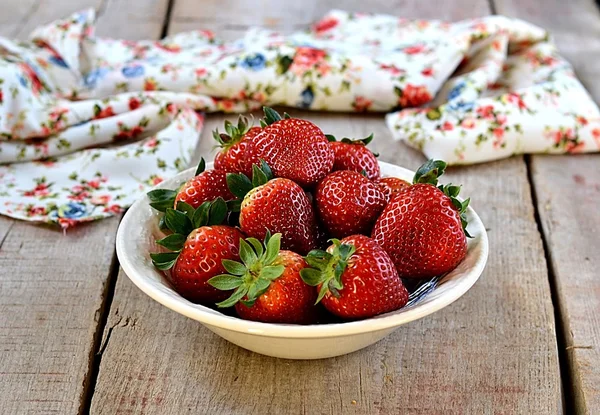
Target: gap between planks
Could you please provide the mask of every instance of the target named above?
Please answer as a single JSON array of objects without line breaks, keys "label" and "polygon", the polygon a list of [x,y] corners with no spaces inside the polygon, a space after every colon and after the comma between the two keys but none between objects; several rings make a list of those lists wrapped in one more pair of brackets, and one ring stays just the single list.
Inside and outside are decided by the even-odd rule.
[{"label": "gap between planks", "polygon": [[[109,275],[105,291],[103,294],[104,301],[101,308],[98,324],[94,336],[93,346],[90,351],[88,371],[84,381],[84,390],[82,399],[79,410],[79,415],[89,414],[96,384],[98,379],[100,366],[104,351],[109,341],[112,327],[104,337],[104,334],[112,306],[120,266],[115,250],[109,270]],[[161,39],[167,35],[170,23],[170,19],[175,0],[168,0],[160,34]],[[100,8],[100,15],[104,11],[105,3],[103,2]]]},{"label": "gap between planks", "polygon": [[541,238],[549,282],[555,322],[557,348],[560,371],[562,400],[563,404],[563,410],[565,414],[576,414],[577,410],[575,402],[575,398],[576,390],[580,389],[580,385],[576,385],[572,375],[572,370],[571,363],[568,358],[567,345],[572,344],[572,340],[568,339],[570,331],[570,327],[561,316],[565,311],[561,305],[559,292],[560,288],[558,281],[551,264],[552,264],[551,252],[547,238],[543,228],[542,220],[539,211],[538,196],[533,177],[533,172],[531,155],[527,154],[524,158],[534,211],[534,216],[538,231]]}]

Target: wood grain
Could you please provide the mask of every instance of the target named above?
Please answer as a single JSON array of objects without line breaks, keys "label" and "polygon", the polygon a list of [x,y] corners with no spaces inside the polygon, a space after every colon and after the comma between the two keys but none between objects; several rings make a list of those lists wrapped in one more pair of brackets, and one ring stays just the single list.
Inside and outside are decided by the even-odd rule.
[{"label": "wood grain", "polygon": [[[69,230],[66,235],[56,229],[0,217],[0,398],[2,414],[50,413],[73,414],[81,412],[90,374],[90,365],[98,334],[98,325],[105,299],[114,257],[114,239],[119,219],[115,218]],[[103,6],[101,1],[52,1],[3,0],[0,16],[0,35],[25,38],[33,28],[86,7]],[[110,6],[119,2],[109,1],[99,19],[99,32],[116,36],[135,36],[134,27],[144,37],[159,37],[163,21],[148,22],[138,26],[128,24],[128,15],[119,10]],[[167,1],[144,1],[145,7],[144,15],[150,15],[154,6],[157,16],[164,16]]]},{"label": "wood grain", "polygon": [[[318,361],[290,361],[261,356],[229,344],[195,322],[173,312],[154,302],[133,285],[121,271],[104,337],[104,345],[97,385],[91,407],[94,414],[130,413],[165,414],[195,413],[212,414],[465,414],[517,413],[556,414],[562,410],[553,313],[541,240],[536,228],[524,161],[521,157],[479,166],[450,170],[448,180],[464,183],[464,193],[473,196],[475,206],[490,231],[491,254],[486,271],[474,288],[455,304],[425,319],[408,324],[374,346],[346,356]],[[375,132],[374,149],[382,154],[381,159],[415,169],[423,162],[422,156],[393,141],[381,117],[338,114],[323,114],[292,111],[319,124],[328,133],[361,137]],[[210,147],[207,130],[201,145],[204,152]],[[217,117],[212,117],[206,127],[214,127]],[[497,177],[511,177],[510,181],[500,181]]]},{"label": "wood grain", "polygon": [[[532,156],[530,165],[537,198],[537,206],[546,241],[562,324],[564,340],[563,348],[569,363],[571,393],[577,410],[581,413],[600,413],[600,297],[600,282],[597,277],[600,261],[599,251],[600,239],[600,155],[554,156]],[[543,8],[533,1],[496,0],[498,12],[528,20],[550,30],[562,54],[572,63],[579,77],[597,102],[600,102],[600,86],[597,81],[600,65],[600,12],[597,5],[591,0],[578,0],[567,2],[556,0],[545,2]]]}]

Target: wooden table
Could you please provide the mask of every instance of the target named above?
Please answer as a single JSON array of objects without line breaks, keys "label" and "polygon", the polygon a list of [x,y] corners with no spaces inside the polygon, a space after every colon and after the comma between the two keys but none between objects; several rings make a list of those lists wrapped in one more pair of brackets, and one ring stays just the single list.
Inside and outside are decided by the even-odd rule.
[{"label": "wooden table", "polygon": [[[488,265],[480,281],[460,301],[429,317],[406,325],[378,344],[351,355],[320,361],[287,361],[257,355],[227,343],[198,324],[159,305],[136,288],[120,270],[113,250],[118,217],[70,230],[65,237],[57,230],[0,217],[0,412],[4,414],[144,413],[163,414],[203,413],[210,414],[511,414],[600,413],[600,254],[600,155],[578,156],[521,156],[476,166],[450,169],[448,179],[462,183],[489,230],[491,249]],[[316,0],[296,1],[190,0],[3,0],[0,9],[0,35],[24,38],[34,27],[88,6],[99,9],[98,34],[132,39],[155,38],[190,29],[208,28],[229,39],[239,36],[251,25],[262,25],[286,32],[303,28],[333,7],[356,11],[384,12],[411,18],[459,19],[496,13],[522,18],[551,30],[563,54],[570,60],[593,96],[600,102],[600,12],[592,0],[549,0],[540,4],[533,0],[471,0],[433,1],[409,0],[334,1]],[[381,115],[297,113],[324,126],[329,133],[361,137],[374,131],[381,158],[413,169],[424,161],[420,154],[392,140]],[[197,154],[210,155],[210,131],[222,123],[224,116],[210,115]]]}]

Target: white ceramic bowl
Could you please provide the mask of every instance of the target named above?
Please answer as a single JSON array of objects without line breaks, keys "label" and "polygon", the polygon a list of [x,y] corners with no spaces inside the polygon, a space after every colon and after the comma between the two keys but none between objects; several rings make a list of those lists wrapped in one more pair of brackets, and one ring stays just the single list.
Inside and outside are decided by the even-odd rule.
[{"label": "white ceramic bowl", "polygon": [[[457,268],[430,287],[427,294],[399,310],[365,320],[343,323],[303,326],[299,325],[272,324],[249,321],[225,315],[217,311],[188,301],[175,292],[163,274],[153,267],[149,254],[158,250],[155,240],[160,234],[157,224],[159,215],[150,207],[148,198],[144,196],[131,207],[123,218],[117,233],[116,248],[120,264],[130,279],[144,292],[158,302],[177,312],[200,322],[210,330],[234,344],[261,354],[288,359],[311,359],[326,358],[350,353],[371,345],[389,334],[402,325],[433,313],[454,302],[471,288],[483,271],[488,255],[488,241],[485,228],[475,211],[469,207],[467,213],[469,222],[468,229],[473,238],[469,239],[467,256]],[[382,176],[393,176],[411,181],[414,173],[408,170],[391,164],[380,162]],[[194,174],[194,169],[190,169],[160,184],[157,188],[175,188]],[[206,168],[213,168],[210,162]]]}]

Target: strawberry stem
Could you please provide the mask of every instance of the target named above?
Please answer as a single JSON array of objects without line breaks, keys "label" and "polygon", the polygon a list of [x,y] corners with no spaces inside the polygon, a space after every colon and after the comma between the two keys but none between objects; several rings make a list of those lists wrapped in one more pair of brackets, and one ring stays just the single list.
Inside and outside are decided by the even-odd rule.
[{"label": "strawberry stem", "polygon": [[354,253],[356,249],[354,245],[347,244],[343,244],[337,239],[332,239],[333,245],[332,253],[320,250],[313,250],[304,258],[310,267],[302,269],[300,272],[302,278],[305,283],[312,286],[320,286],[318,296],[315,304],[319,303],[326,294],[331,293],[334,297],[339,297],[339,292],[343,287],[341,277],[347,266],[350,258]]},{"label": "strawberry stem", "polygon": [[235,290],[229,298],[216,305],[222,308],[230,307],[239,302],[248,307],[252,307],[257,299],[269,289],[271,283],[283,274],[285,267],[277,263],[282,234],[278,233],[272,236],[268,231],[263,243],[255,238],[240,239],[240,256],[241,262],[223,259],[222,264],[228,273],[216,276],[207,281],[210,285],[220,290]]},{"label": "strawberry stem", "polygon": [[431,159],[419,167],[414,176],[413,180],[413,184],[422,183],[428,184],[437,185],[439,177],[443,175],[447,166],[446,162],[439,160],[435,160]]}]

